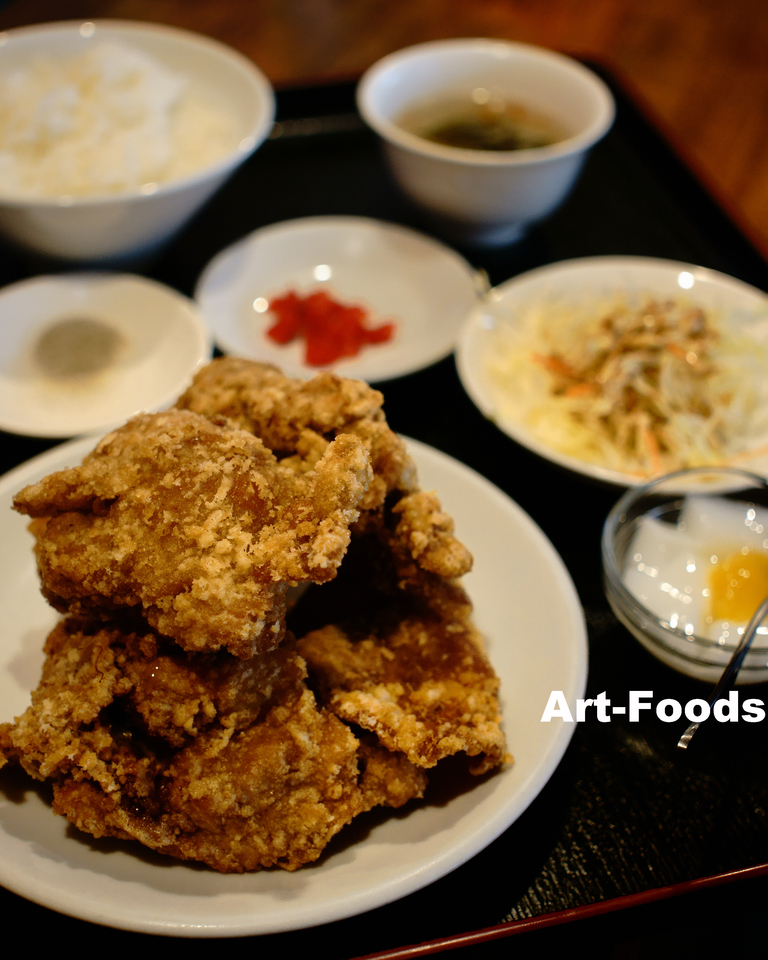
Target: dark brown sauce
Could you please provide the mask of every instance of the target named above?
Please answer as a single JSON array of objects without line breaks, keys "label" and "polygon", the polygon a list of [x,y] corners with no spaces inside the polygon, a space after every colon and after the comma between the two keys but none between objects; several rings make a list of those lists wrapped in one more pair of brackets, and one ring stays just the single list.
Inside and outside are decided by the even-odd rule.
[{"label": "dark brown sauce", "polygon": [[484,104],[471,101],[417,108],[406,113],[400,120],[400,126],[430,141],[448,146],[474,150],[511,151],[548,146],[567,138],[568,134],[552,119],[529,109],[522,104],[506,100],[494,100]]}]

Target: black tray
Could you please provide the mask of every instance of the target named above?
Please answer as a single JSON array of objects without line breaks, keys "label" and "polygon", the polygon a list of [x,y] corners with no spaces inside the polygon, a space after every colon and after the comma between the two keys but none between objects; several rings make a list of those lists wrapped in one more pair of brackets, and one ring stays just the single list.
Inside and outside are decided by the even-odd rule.
[{"label": "black tray", "polygon": [[[401,901],[359,917],[307,931],[263,937],[251,949],[303,951],[345,958],[441,939],[428,952],[449,945],[444,939],[491,927],[490,932],[448,942],[485,958],[513,948],[506,936],[660,899],[768,871],[768,723],[704,726],[687,755],[675,751],[680,729],[648,717],[637,723],[589,720],[578,727],[560,767],[527,812],[486,850],[446,878]],[[602,524],[619,491],[561,470],[517,446],[480,415],[462,390],[451,357],[420,372],[385,384],[386,411],[394,429],[437,447],[477,469],[513,497],[547,533],[573,575],[586,615],[590,642],[589,697],[606,690],[614,702],[627,702],[629,689],[652,690],[656,701],[669,696],[684,702],[703,693],[701,684],[673,673],[644,652],[610,613],[602,590],[599,543]],[[615,127],[593,151],[579,185],[561,209],[514,248],[488,253],[461,251],[496,283],[537,265],[579,256],[621,254],[670,258],[715,268],[768,290],[768,264],[692,176],[610,76],[604,74],[618,100]],[[189,294],[205,263],[223,247],[261,225],[307,215],[358,214],[404,223],[430,231],[389,180],[375,138],[356,117],[352,83],[278,92],[278,135],[268,141],[160,257],[139,270]],[[119,933],[58,915],[0,890],[0,908],[25,930],[46,930],[43,940],[69,938],[81,949],[113,948],[117,941],[146,949],[154,942],[147,935]],[[659,906],[624,912],[622,924],[597,927],[586,918],[564,940],[550,930],[524,936],[532,951],[569,945],[644,936],[670,918]],[[0,434],[0,466],[5,470],[50,446],[52,442]],[[49,267],[10,250],[0,262],[0,284],[10,282]],[[707,892],[684,898],[692,917],[707,917],[725,901]],[[213,947],[211,941],[187,941],[177,947],[192,954]],[[766,885],[753,879],[748,894],[757,901]],[[520,729],[508,732],[512,744],[526,734]],[[756,686],[753,695],[766,700],[768,689]],[[235,948],[229,939],[214,949]]]}]

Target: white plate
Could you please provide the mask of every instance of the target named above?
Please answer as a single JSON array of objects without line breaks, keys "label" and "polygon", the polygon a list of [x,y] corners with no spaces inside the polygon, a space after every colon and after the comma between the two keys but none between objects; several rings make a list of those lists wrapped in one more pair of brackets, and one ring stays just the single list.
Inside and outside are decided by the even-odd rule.
[{"label": "white plate", "polygon": [[[212,340],[194,302],[158,282],[129,274],[77,273],[37,277],[0,289],[0,428],[14,433],[46,437],[68,437],[108,431],[139,411],[156,411],[170,404],[187,386],[197,368],[211,358]],[[122,338],[123,346],[112,365],[88,380],[75,381],[48,376],[35,359],[35,348],[43,332],[56,321],[74,318],[100,320]]]},{"label": "white plate", "polygon": [[312,217],[274,224],[260,229],[218,254],[202,273],[194,295],[221,351],[278,365],[289,376],[308,378],[319,370],[304,363],[304,342],[280,346],[265,335],[273,320],[269,313],[254,310],[255,300],[267,301],[292,289],[302,293],[324,288],[338,301],[367,308],[372,326],[394,319],[397,327],[394,338],[387,343],[365,347],[358,355],[333,365],[333,370],[344,376],[378,382],[407,374],[442,359],[453,350],[458,333],[477,300],[475,272],[463,258],[440,242],[396,224],[358,217]]},{"label": "white plate", "polygon": [[[705,309],[738,314],[743,332],[768,345],[768,296],[757,289],[724,274],[694,265],[651,258],[629,257],[594,257],[561,262],[539,268],[513,278],[490,291],[484,302],[475,310],[462,331],[457,348],[458,371],[466,391],[483,414],[517,442],[546,459],[579,473],[617,485],[630,486],[647,481],[634,474],[617,471],[567,455],[546,444],[527,427],[522,409],[517,415],[507,407],[501,412],[501,392],[488,375],[489,362],[498,349],[497,330],[499,326],[532,322],[534,307],[546,303],[580,303],[587,299],[598,300],[616,293],[633,292],[672,297],[684,296]],[[740,459],[737,466],[768,476],[768,457],[763,449],[761,454],[750,460]],[[767,435],[755,439],[754,449],[766,448]]]},{"label": "white plate", "polygon": [[[587,667],[586,634],[582,612],[571,580],[555,550],[530,518],[497,488],[465,466],[422,444],[409,442],[425,488],[438,490],[445,507],[455,516],[458,533],[475,554],[475,570],[465,579],[475,605],[478,625],[488,637],[491,658],[501,679],[505,730],[516,763],[441,806],[414,804],[410,812],[379,821],[359,843],[337,847],[318,863],[291,874],[278,870],[229,877],[145,852],[137,845],[113,842],[103,845],[77,834],[30,788],[12,799],[0,791],[0,883],[34,901],[75,916],[124,929],[196,937],[262,934],[301,928],[356,915],[414,892],[453,870],[491,842],[525,810],[553,773],[573,733],[572,724],[539,722],[552,689],[564,690],[571,708],[584,691]],[[38,680],[43,640],[56,618],[40,596],[25,519],[9,510],[14,491],[56,469],[79,462],[92,443],[80,440],[55,449],[0,479],[0,613],[4,626],[0,642],[0,720],[6,720],[23,711]]]}]

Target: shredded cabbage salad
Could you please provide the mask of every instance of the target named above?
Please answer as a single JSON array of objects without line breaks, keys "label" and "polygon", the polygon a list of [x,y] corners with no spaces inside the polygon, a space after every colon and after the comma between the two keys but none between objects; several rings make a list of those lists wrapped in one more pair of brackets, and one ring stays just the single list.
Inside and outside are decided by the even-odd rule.
[{"label": "shredded cabbage salad", "polygon": [[565,454],[610,469],[643,477],[695,466],[734,461],[768,431],[768,358],[762,344],[740,331],[730,317],[716,315],[682,299],[618,296],[602,302],[579,305],[553,304],[532,308],[520,323],[498,323],[487,363],[497,397],[499,414],[523,423],[538,440]]}]

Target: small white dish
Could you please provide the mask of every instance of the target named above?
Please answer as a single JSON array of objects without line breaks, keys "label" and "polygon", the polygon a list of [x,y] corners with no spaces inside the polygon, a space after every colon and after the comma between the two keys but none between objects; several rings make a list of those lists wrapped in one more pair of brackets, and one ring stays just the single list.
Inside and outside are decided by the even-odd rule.
[{"label": "small white dish", "polygon": [[403,226],[366,218],[333,216],[296,219],[261,228],[218,254],[203,271],[194,294],[218,345],[224,352],[279,365],[288,376],[310,378],[322,369],[305,364],[303,340],[280,346],[266,335],[274,319],[266,309],[267,301],[292,289],[302,294],[323,288],[338,302],[362,306],[368,311],[371,327],[392,320],[397,325],[392,341],[364,347],[356,357],[340,361],[329,368],[343,376],[378,382],[408,374],[450,355],[461,327],[478,300],[476,272],[459,254],[433,239]]},{"label": "small white dish", "polygon": [[[109,430],[137,412],[159,410],[173,402],[197,370],[213,354],[211,337],[192,300],[157,282],[134,275],[93,272],[43,276],[13,284],[0,291],[0,429],[19,434],[46,437],[69,437]],[[42,347],[43,339],[58,322],[93,320],[115,346],[103,368],[79,375],[68,375]],[[66,336],[58,344],[59,350],[68,343]]]},{"label": "small white dish", "polygon": [[[522,377],[514,393],[494,381],[490,368],[510,334],[524,344],[530,331],[531,341],[542,308],[599,303],[617,295],[683,299],[729,319],[730,329],[754,341],[761,351],[768,347],[768,296],[759,290],[725,274],[710,269],[674,261],[637,257],[593,257],[560,262],[538,268],[513,278],[491,290],[466,323],[457,346],[457,367],[463,386],[480,411],[517,442],[545,459],[578,473],[615,485],[630,486],[644,483],[648,477],[581,459],[557,449],[534,431],[528,421],[528,412],[539,397],[543,403],[549,394],[544,378]],[[750,439],[749,446],[732,465],[768,476],[768,410],[765,411],[766,429]]]},{"label": "small white dish", "polygon": [[[488,653],[500,678],[504,728],[516,762],[444,802],[415,804],[393,816],[370,821],[359,841],[345,845],[343,832],[319,862],[292,873],[276,870],[231,876],[152,854],[135,844],[95,840],[76,831],[55,814],[32,782],[13,775],[13,795],[7,795],[0,785],[0,883],[14,892],[66,914],[127,930],[188,937],[241,936],[282,932],[326,923],[368,911],[419,890],[453,870],[488,845],[522,814],[551,777],[570,741],[575,724],[540,720],[553,690],[562,691],[572,711],[585,690],[587,668],[586,627],[575,588],[558,554],[534,522],[507,496],[468,467],[423,444],[408,441],[424,489],[437,489],[444,507],[455,517],[457,533],[474,554],[475,565],[465,582],[475,608],[475,621],[488,640]],[[62,445],[0,478],[0,613],[4,626],[0,641],[0,721],[10,720],[25,709],[39,677],[44,639],[58,618],[41,596],[26,518],[10,510],[15,492],[53,471],[78,464],[94,443],[88,439]],[[6,783],[6,769],[0,772],[0,784]]]}]

